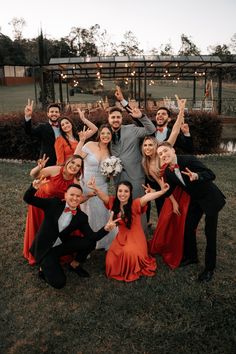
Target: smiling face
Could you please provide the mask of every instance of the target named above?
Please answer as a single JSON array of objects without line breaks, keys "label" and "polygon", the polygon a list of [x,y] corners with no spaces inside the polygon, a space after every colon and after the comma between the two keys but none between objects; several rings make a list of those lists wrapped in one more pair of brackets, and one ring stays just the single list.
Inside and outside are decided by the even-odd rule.
[{"label": "smiling face", "polygon": [[82,192],[81,190],[76,187],[69,187],[67,191],[65,193],[64,198],[66,202],[71,209],[76,209],[79,205],[81,200]]},{"label": "smiling face", "polygon": [[118,130],[121,126],[122,124],[122,120],[123,120],[121,112],[117,111],[113,111],[115,112],[110,113],[108,117],[108,121],[110,125],[114,131]]},{"label": "smiling face", "polygon": [[151,139],[148,138],[144,140],[142,147],[143,154],[144,156],[148,156],[150,157],[155,154],[157,146],[157,144]]},{"label": "smiling face", "polygon": [[57,122],[58,118],[59,120],[60,114],[60,109],[57,107],[53,107],[53,106],[49,108],[47,114],[48,117],[51,122]]},{"label": "smiling face", "polygon": [[68,119],[64,118],[66,119],[62,119],[60,123],[61,128],[63,132],[68,133],[70,133],[72,130],[72,126],[71,122]]},{"label": "smiling face", "polygon": [[174,148],[172,147],[162,145],[157,148],[157,153],[160,160],[161,166],[164,164],[173,164],[175,162],[176,158],[176,156]]},{"label": "smiling face", "polygon": [[158,127],[163,127],[167,126],[167,125],[171,119],[170,118],[167,111],[164,109],[159,109],[156,114],[156,122]]},{"label": "smiling face", "polygon": [[66,171],[71,175],[77,175],[81,168],[82,164],[82,160],[79,158],[74,158],[70,160],[69,160],[65,166],[66,167]]},{"label": "smiling face", "polygon": [[118,186],[117,193],[117,197],[121,204],[123,205],[127,204],[131,194],[129,187],[123,184],[121,184]]},{"label": "smiling face", "polygon": [[99,137],[99,141],[105,144],[107,144],[111,141],[112,137],[112,134],[110,130],[106,127],[104,127],[100,132]]}]

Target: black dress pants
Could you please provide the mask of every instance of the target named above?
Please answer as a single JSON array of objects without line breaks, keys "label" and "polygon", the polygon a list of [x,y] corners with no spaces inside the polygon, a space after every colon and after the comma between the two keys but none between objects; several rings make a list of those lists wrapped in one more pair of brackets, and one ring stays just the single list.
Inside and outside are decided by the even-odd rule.
[{"label": "black dress pants", "polygon": [[[196,235],[197,227],[204,213],[201,207],[197,201],[191,200],[188,211],[185,223],[184,246],[184,253],[183,255],[185,259],[195,259],[198,257],[197,252]],[[216,242],[217,232],[218,212],[211,211],[211,213],[205,213],[205,230],[204,228],[206,238],[205,261],[205,270],[214,270],[216,263]]]},{"label": "black dress pants", "polygon": [[80,262],[84,262],[91,251],[95,249],[96,245],[96,241],[84,237],[68,237],[63,243],[55,247],[51,248],[49,252],[45,256],[40,263],[40,265],[44,274],[46,282],[55,288],[59,289],[64,287],[66,283],[66,277],[60,263],[60,256],[71,254],[75,252],[77,253],[76,259]]}]

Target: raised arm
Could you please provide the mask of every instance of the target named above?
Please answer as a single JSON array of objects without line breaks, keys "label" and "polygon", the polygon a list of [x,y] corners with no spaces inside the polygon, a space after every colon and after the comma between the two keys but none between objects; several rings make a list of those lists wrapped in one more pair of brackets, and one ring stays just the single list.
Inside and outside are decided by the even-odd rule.
[{"label": "raised arm", "polygon": [[91,177],[89,181],[87,183],[88,188],[91,188],[95,193],[103,202],[103,203],[107,204],[109,201],[109,195],[108,195],[97,187],[96,184],[95,177]]},{"label": "raised arm", "polygon": [[82,149],[86,140],[87,136],[86,132],[86,128],[84,125],[83,130],[78,133],[79,135],[80,140],[76,147],[75,152],[74,150],[74,155],[79,155],[83,158],[85,158],[87,156],[87,152],[86,154]]},{"label": "raised arm", "polygon": [[142,207],[146,205],[148,202],[160,197],[168,191],[169,187],[169,185],[168,184],[164,182],[163,178],[161,178],[161,184],[160,182],[161,190],[157,191],[151,190],[150,187],[145,187],[145,190],[146,194],[140,198],[140,203]]},{"label": "raised arm", "polygon": [[177,102],[179,111],[175,124],[174,124],[170,135],[167,141],[173,146],[175,143],[177,138],[180,131],[181,126],[184,122],[184,111],[186,103],[186,99],[178,99],[180,98],[176,95],[175,95]]},{"label": "raised arm", "polygon": [[77,110],[78,114],[79,112],[80,118],[82,121],[88,128],[86,131],[86,139],[87,139],[93,136],[98,130],[98,129],[95,124],[93,124],[90,120],[85,117],[84,111],[82,111],[79,109]]},{"label": "raised arm", "polygon": [[41,176],[47,177],[56,175],[59,171],[60,170],[60,166],[53,166],[45,167],[46,164],[49,158],[46,158],[46,157],[45,153],[42,158],[37,161],[37,166],[34,167],[30,172],[30,176],[33,178],[41,178]]}]

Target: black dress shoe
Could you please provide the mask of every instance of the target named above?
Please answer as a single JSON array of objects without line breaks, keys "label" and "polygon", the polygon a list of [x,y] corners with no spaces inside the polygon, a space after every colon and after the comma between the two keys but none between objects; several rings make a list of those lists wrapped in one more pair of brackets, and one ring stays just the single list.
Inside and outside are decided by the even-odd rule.
[{"label": "black dress shoe", "polygon": [[45,276],[42,270],[39,270],[38,273],[38,277],[41,279],[45,280]]},{"label": "black dress shoe", "polygon": [[69,266],[69,270],[75,272],[78,276],[83,277],[90,277],[89,273],[80,266],[82,265],[80,265],[75,268],[70,265]]},{"label": "black dress shoe", "polygon": [[210,270],[204,270],[203,272],[199,274],[198,279],[199,282],[208,282],[212,279],[214,272]]},{"label": "black dress shoe", "polygon": [[193,264],[197,264],[198,263],[198,259],[196,258],[192,259],[183,259],[180,264],[179,266],[182,267]]}]

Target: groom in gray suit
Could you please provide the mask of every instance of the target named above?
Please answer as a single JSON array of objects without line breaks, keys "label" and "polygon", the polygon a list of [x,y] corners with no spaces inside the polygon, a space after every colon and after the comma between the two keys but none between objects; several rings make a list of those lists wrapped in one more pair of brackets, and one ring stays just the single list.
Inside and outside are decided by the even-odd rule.
[{"label": "groom in gray suit", "polygon": [[141,127],[134,124],[122,125],[122,110],[117,107],[112,107],[109,112],[108,121],[112,129],[113,133],[111,145],[111,154],[121,159],[123,166],[123,171],[117,176],[113,178],[116,184],[123,180],[128,180],[133,185],[133,197],[136,198],[144,195],[144,191],[142,186],[145,182],[144,172],[141,165],[142,156],[140,149],[140,140],[146,136],[152,134],[157,130],[149,118],[145,115],[137,108],[129,109],[131,115],[133,119],[138,119],[142,123]]}]

